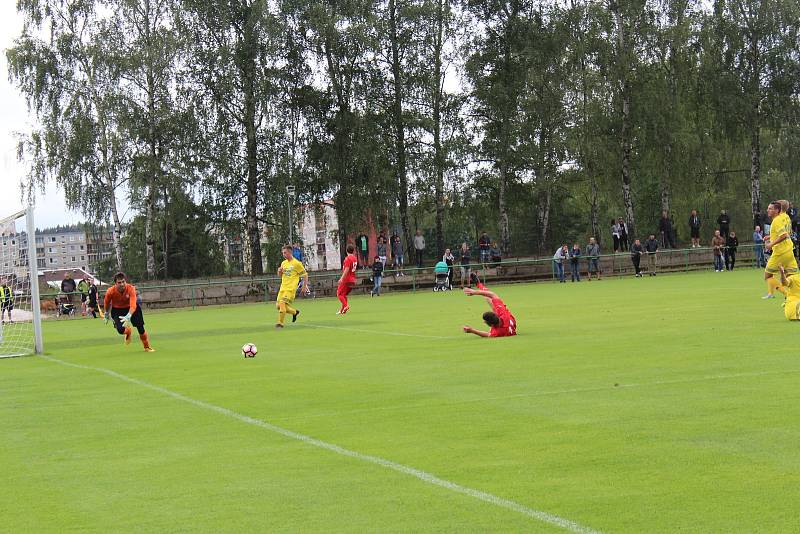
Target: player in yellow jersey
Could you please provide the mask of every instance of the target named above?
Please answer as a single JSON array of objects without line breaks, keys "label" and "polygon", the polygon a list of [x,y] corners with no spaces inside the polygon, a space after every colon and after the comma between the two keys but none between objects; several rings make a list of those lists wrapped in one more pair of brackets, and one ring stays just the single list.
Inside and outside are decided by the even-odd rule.
[{"label": "player in yellow jersey", "polygon": [[784,311],[785,317],[789,320],[800,320],[800,275],[794,275],[788,276],[783,267],[780,268],[781,276],[781,284],[786,290],[786,300],[784,304]]},{"label": "player in yellow jersey", "polygon": [[300,261],[293,257],[291,245],[287,245],[282,248],[282,253],[284,260],[281,264],[278,270],[278,275],[282,277],[280,289],[278,293],[276,306],[279,311],[278,321],[275,326],[283,329],[286,313],[292,314],[292,322],[295,322],[300,312],[292,306],[301,277],[303,281],[303,289],[306,294],[310,294],[310,288],[308,280],[308,275],[303,265]]},{"label": "player in yellow jersey", "polygon": [[771,250],[772,252],[767,264],[764,277],[768,287],[768,292],[763,298],[774,298],[774,289],[786,295],[786,289],[780,285],[780,280],[775,277],[783,270],[790,277],[798,272],[798,266],[793,251],[793,244],[791,238],[791,221],[783,206],[789,206],[787,201],[776,201],[770,203],[767,209],[768,216],[772,219],[769,238],[765,244],[766,250]]}]

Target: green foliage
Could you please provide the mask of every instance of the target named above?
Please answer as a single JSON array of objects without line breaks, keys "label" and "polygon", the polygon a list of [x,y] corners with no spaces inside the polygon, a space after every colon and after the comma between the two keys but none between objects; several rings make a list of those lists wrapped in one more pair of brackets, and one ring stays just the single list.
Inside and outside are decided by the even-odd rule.
[{"label": "green foliage", "polygon": [[[209,217],[187,197],[172,200],[169,205],[169,211],[163,214],[163,223],[155,227],[154,238],[158,270],[157,276],[167,279],[194,278],[225,274],[225,269],[221,248],[217,240],[209,231]],[[126,233],[123,239],[126,273],[134,280],[144,280],[148,278],[145,254],[145,217],[139,214],[126,228]]]},{"label": "green foliage", "polygon": [[[203,271],[170,242],[160,248],[167,268],[156,266],[155,247],[179,221],[204,220],[222,234],[239,234],[255,253],[244,270],[257,274],[274,248],[289,238],[286,186],[295,186],[300,204],[334,201],[339,222],[336,235],[351,236],[368,224],[424,230],[428,243],[449,247],[486,229],[508,254],[545,254],[562,242],[594,234],[607,244],[610,218],[625,215],[641,236],[654,231],[661,209],[670,211],[683,239],[688,211],[697,207],[709,228],[720,209],[727,209],[742,232],[766,196],[792,197],[800,176],[800,9],[795,2],[769,0],[716,1],[710,6],[695,0],[554,1],[506,0],[344,0],[340,1],[192,0],[19,0],[26,27],[7,53],[10,75],[28,101],[36,126],[21,137],[20,154],[30,165],[29,194],[54,182],[64,190],[67,206],[80,208],[91,221],[118,223],[115,196],[126,193],[136,214],[126,244],[126,256],[137,271],[143,254],[149,276],[177,276],[186,260],[186,272]],[[174,231],[192,243],[204,243],[205,224]]]}]

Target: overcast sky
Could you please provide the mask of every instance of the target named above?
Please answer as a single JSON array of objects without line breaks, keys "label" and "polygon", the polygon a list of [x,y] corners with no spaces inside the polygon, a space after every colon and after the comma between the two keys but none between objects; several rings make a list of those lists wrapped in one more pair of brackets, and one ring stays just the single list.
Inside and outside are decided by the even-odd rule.
[{"label": "overcast sky", "polygon": [[[8,68],[5,51],[13,45],[13,41],[21,32],[24,18],[16,12],[16,0],[0,0],[0,68],[0,199],[0,219],[23,208],[20,185],[27,173],[27,168],[17,160],[15,132],[30,130],[32,123],[29,117],[24,99],[8,79]],[[83,221],[85,218],[78,213],[67,210],[60,190],[52,183],[44,195],[37,194],[35,214],[36,225],[40,228]]]}]

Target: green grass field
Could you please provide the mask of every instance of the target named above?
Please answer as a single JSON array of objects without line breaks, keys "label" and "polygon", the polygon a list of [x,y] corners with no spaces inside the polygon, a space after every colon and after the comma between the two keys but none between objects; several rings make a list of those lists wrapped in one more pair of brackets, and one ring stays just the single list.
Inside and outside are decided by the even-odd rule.
[{"label": "green grass field", "polygon": [[[50,322],[45,325],[46,359],[35,357],[0,360],[0,471],[4,487],[0,507],[0,530],[11,532],[78,531],[294,532],[330,531],[566,532],[797,532],[800,528],[796,506],[800,499],[800,363],[796,344],[800,326],[784,320],[779,300],[762,301],[761,271],[745,269],[731,273],[706,273],[573,284],[542,283],[496,287],[520,323],[517,338],[483,339],[459,333],[463,323],[479,326],[485,301],[458,293],[420,292],[351,299],[351,313],[335,317],[336,299],[299,300],[300,321],[276,332],[274,303],[145,313],[155,353],[143,353],[137,339],[130,347],[99,319]],[[247,361],[238,352],[244,342],[257,343],[260,353]]]}]

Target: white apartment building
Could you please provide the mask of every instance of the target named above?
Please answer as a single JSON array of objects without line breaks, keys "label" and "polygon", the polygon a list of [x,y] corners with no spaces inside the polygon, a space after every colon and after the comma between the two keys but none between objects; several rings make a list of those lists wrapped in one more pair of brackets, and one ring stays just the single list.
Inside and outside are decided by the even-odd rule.
[{"label": "white apartment building", "polygon": [[36,239],[37,257],[37,268],[44,270],[80,268],[88,272],[90,263],[87,247],[87,234],[83,228],[76,226],[68,226],[70,227],[45,229],[37,233]]}]

